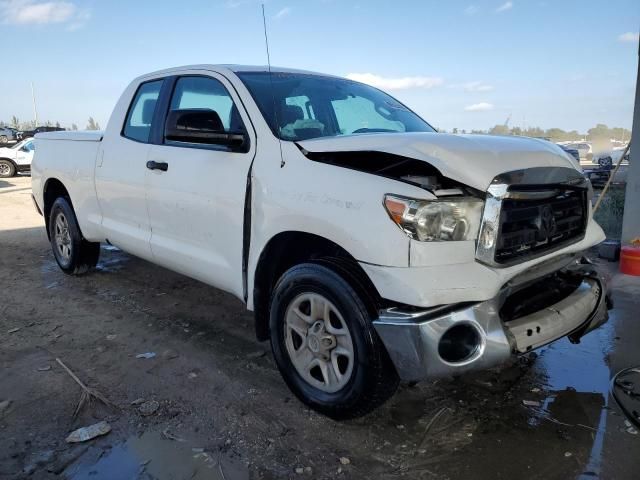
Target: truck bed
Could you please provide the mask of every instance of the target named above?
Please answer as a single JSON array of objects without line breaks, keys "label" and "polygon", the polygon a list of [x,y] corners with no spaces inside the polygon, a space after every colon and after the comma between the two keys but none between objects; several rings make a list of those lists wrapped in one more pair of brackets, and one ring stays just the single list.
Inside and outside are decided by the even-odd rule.
[{"label": "truck bed", "polygon": [[49,186],[41,184],[43,180],[58,182],[68,190],[69,196],[73,201],[73,205],[81,230],[86,238],[92,240],[100,240],[100,230],[101,218],[99,205],[96,198],[94,177],[97,158],[104,132],[100,131],[66,131],[40,133],[35,136],[35,152],[32,164],[32,186],[36,202],[46,215],[49,213],[44,208],[44,194]]},{"label": "truck bed", "polygon": [[63,132],[50,132],[40,133],[36,135],[35,139],[52,140],[98,142],[102,140],[104,133],[103,131],[65,131]]}]

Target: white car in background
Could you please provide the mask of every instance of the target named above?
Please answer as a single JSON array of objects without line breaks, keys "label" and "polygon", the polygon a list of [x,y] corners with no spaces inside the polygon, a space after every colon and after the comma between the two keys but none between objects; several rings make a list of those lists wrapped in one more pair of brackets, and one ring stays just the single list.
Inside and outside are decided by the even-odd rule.
[{"label": "white car in background", "polygon": [[29,138],[9,147],[0,148],[0,178],[14,177],[19,172],[31,171],[30,170],[35,149],[34,138]]}]

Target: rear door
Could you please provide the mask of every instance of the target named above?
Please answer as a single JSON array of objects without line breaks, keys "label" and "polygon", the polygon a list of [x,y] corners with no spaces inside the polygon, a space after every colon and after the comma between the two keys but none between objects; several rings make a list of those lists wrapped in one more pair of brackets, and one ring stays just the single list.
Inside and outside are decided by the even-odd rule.
[{"label": "rear door", "polygon": [[95,173],[96,189],[103,217],[102,224],[107,238],[110,242],[128,252],[147,259],[152,259],[150,244],[151,233],[145,193],[145,184],[147,173],[146,164],[150,146],[152,125],[164,79],[142,82],[133,96],[119,134],[110,135],[98,153]]},{"label": "rear door", "polygon": [[164,118],[171,112],[194,109],[217,112],[223,132],[245,132],[249,141],[246,151],[238,151],[226,146],[168,140],[161,129],[157,144],[152,145],[149,154],[150,166],[166,164],[166,170],[154,168],[147,170],[146,184],[148,209],[152,233],[151,248],[156,262],[242,297],[242,260],[244,211],[247,177],[255,151],[255,133],[236,91],[227,79],[213,72],[204,75],[200,72],[193,75],[183,75],[172,79],[171,91]]}]

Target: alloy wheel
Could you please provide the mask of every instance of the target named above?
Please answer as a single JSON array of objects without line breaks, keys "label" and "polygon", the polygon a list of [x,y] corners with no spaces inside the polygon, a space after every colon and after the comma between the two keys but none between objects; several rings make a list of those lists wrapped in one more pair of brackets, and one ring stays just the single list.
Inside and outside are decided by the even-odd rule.
[{"label": "alloy wheel", "polygon": [[288,307],[285,316],[285,343],[288,354],[293,365],[300,376],[311,385],[327,393],[334,393],[343,388],[349,381],[353,372],[354,358],[354,344],[345,320],[335,305],[322,295],[315,293],[303,293],[294,298]]}]

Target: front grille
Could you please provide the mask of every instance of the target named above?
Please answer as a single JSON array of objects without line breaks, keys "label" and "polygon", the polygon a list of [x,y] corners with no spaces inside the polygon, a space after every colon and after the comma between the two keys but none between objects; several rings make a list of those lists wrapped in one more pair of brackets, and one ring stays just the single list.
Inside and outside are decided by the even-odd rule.
[{"label": "front grille", "polygon": [[529,257],[553,250],[574,242],[583,237],[586,228],[587,212],[587,199],[586,190],[578,188],[562,188],[543,192],[521,191],[503,200],[500,216],[498,233],[494,261],[501,264],[522,261]]}]

